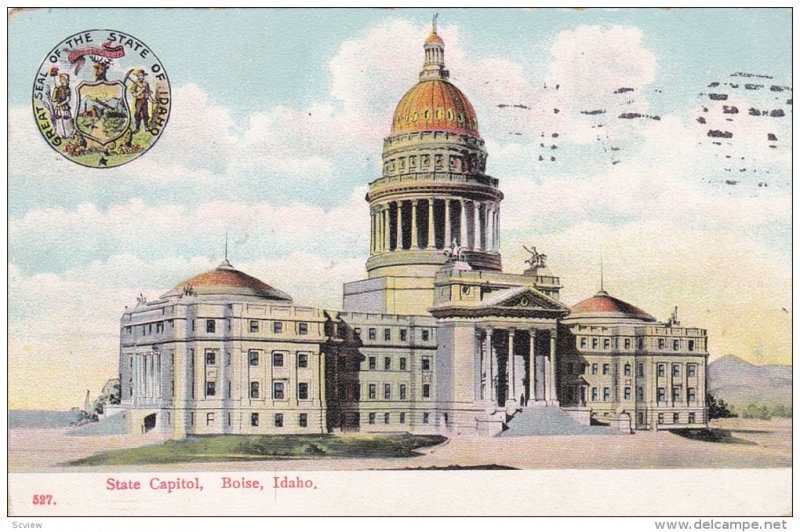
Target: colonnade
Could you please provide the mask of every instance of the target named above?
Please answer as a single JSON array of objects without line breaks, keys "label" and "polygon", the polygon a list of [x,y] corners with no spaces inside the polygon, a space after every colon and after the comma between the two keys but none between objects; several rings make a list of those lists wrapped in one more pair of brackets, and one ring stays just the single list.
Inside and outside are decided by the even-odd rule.
[{"label": "colonnade", "polygon": [[[528,406],[536,402],[550,404],[557,402],[555,368],[556,334],[553,330],[543,331],[534,328],[527,331],[513,328],[477,328],[476,333],[480,366],[476,372],[480,377],[477,384],[476,399],[487,403],[501,406],[516,405],[518,398],[523,397]],[[501,356],[505,358],[505,390],[504,388],[505,405],[499,405],[501,394],[499,372]],[[527,375],[516,375],[515,353],[524,351],[524,355],[528,360],[521,366],[527,370]],[[537,335],[545,332],[549,338],[549,350],[545,353],[537,353]],[[526,332],[528,337],[527,349],[518,348],[517,343],[525,340],[521,332]],[[519,389],[518,382],[528,382],[528,389]],[[498,341],[498,336],[507,334],[507,342]],[[543,365],[542,371],[537,367]]]},{"label": "colonnade", "polygon": [[449,248],[453,241],[470,250],[489,252],[497,252],[499,248],[499,205],[494,202],[486,202],[456,198],[432,198],[422,199],[402,200],[373,204],[371,208],[371,254],[402,250],[428,250]]},{"label": "colonnade", "polygon": [[133,381],[134,383],[132,400],[140,402],[144,400],[159,398],[161,394],[161,355],[157,351],[150,353],[138,353],[133,356]]}]

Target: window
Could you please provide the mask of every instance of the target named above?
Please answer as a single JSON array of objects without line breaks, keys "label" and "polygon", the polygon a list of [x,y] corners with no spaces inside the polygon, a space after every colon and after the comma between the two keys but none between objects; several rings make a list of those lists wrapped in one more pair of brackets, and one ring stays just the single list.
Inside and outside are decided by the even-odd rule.
[{"label": "window", "polygon": [[385,328],[384,331],[384,340],[386,341],[390,341],[391,339],[391,329],[387,328]]},{"label": "window", "polygon": [[308,416],[306,413],[303,413],[299,414],[299,426],[302,427],[307,427],[308,425]]},{"label": "window", "polygon": [[665,339],[661,338],[659,339],[658,340],[658,349],[660,350],[664,350],[665,348]]},{"label": "window", "polygon": [[427,412],[423,413],[423,422],[424,424],[428,424],[429,422],[429,414],[430,413]]},{"label": "window", "polygon": [[659,413],[658,416],[658,422],[659,424],[663,424],[664,422],[664,415],[663,413]]},{"label": "window", "polygon": [[606,338],[603,342],[603,348],[605,349],[609,349],[610,347],[610,339]]},{"label": "window", "polygon": [[209,381],[207,382],[206,383],[206,396],[215,396],[216,392],[216,382],[214,381]]},{"label": "window", "polygon": [[282,353],[273,353],[272,358],[272,363],[274,367],[283,367],[284,363],[284,354]]},{"label": "window", "polygon": [[390,399],[391,397],[391,384],[384,384],[384,399]]},{"label": "window", "polygon": [[430,361],[430,357],[422,357],[422,370],[425,371],[430,371],[431,366]]},{"label": "window", "polygon": [[696,377],[697,370],[697,366],[694,364],[688,364],[687,367],[687,376],[690,377]]},{"label": "window", "polygon": [[678,386],[674,386],[672,389],[672,401],[675,402],[679,402],[681,398],[681,388]]},{"label": "window", "polygon": [[580,347],[583,348],[587,347],[587,340],[585,337],[581,337],[583,338],[580,338]]},{"label": "window", "polygon": [[369,357],[368,361],[370,370],[375,370],[376,368],[376,357],[372,356],[374,357]]},{"label": "window", "polygon": [[405,357],[401,357],[399,361],[399,368],[401,371],[405,371],[407,368],[407,360]]},{"label": "window", "polygon": [[603,364],[603,375],[608,375],[610,371],[610,364]]},{"label": "window", "polygon": [[308,354],[306,354],[300,353],[302,354],[298,354],[297,363],[298,368],[307,368],[308,366]]},{"label": "window", "polygon": [[644,368],[642,363],[638,363],[637,366],[637,376],[640,377],[644,377]]},{"label": "window", "polygon": [[282,382],[273,382],[273,399],[277,399],[280,400],[284,399],[284,390],[285,384]]},{"label": "window", "polygon": [[675,412],[677,413],[673,413],[673,424],[678,424],[679,422],[679,413]]},{"label": "window", "polygon": [[592,341],[592,347],[593,349],[597,349],[598,347],[598,340],[597,338],[593,338]]},{"label": "window", "polygon": [[374,384],[369,384],[368,387],[368,398],[371,399],[376,399],[376,385]]},{"label": "window", "polygon": [[250,351],[249,354],[249,365],[252,366],[258,366],[259,362],[259,353],[256,351]]},{"label": "window", "polygon": [[598,399],[598,389],[595,387],[594,386],[591,390],[591,397],[592,401],[597,401]]},{"label": "window", "polygon": [[643,412],[639,412],[638,415],[638,425],[642,426],[645,425],[645,415]]},{"label": "window", "polygon": [[657,401],[660,402],[664,402],[666,399],[665,388],[661,387],[657,388]]},{"label": "window", "polygon": [[643,387],[639,386],[638,388],[637,386],[637,400],[642,401],[644,400],[644,391]]},{"label": "window", "polygon": [[624,392],[624,399],[626,400],[630,400],[631,398],[631,388],[629,387],[625,387]]},{"label": "window", "polygon": [[273,333],[278,334],[282,334],[283,330],[283,323],[281,322],[274,322],[273,325]]},{"label": "window", "polygon": [[371,340],[376,340],[376,329],[374,328],[370,328],[368,331],[368,338]]},{"label": "window", "polygon": [[627,362],[624,366],[624,375],[627,376],[631,376],[631,365],[628,363]]},{"label": "window", "polygon": [[675,351],[679,351],[680,349],[680,341],[676,339],[677,340],[673,340],[673,350]]},{"label": "window", "polygon": [[696,388],[690,387],[691,388],[687,388],[687,401],[691,403],[696,401]]},{"label": "window", "polygon": [[194,333],[195,329],[195,320],[193,319],[191,323],[191,329]]},{"label": "window", "polygon": [[255,427],[259,426],[259,414],[257,413],[251,413],[250,420],[250,424]]},{"label": "window", "polygon": [[375,423],[376,417],[376,413],[372,412],[370,414],[369,412],[368,422],[370,425],[374,425]]},{"label": "window", "polygon": [[206,416],[206,422],[207,426],[213,425],[215,421],[215,415],[213,412],[209,412]]},{"label": "window", "polygon": [[400,384],[399,387],[399,393],[400,397],[398,397],[402,400],[405,400],[406,398],[406,385],[404,384]]},{"label": "window", "polygon": [[298,384],[298,399],[308,399],[308,383],[302,382]]},{"label": "window", "polygon": [[210,320],[206,320],[206,332],[209,333],[214,333],[215,331],[215,320],[211,319]]},{"label": "window", "polygon": [[384,370],[390,370],[391,368],[391,357],[385,357],[384,360]]},{"label": "window", "polygon": [[257,333],[259,330],[259,322],[256,320],[250,320],[249,325],[249,331],[252,333]]},{"label": "window", "polygon": [[216,353],[213,351],[207,351],[206,354],[206,365],[216,365]]},{"label": "window", "polygon": [[688,340],[688,351],[694,351],[695,345],[695,341],[693,340]]},{"label": "window", "polygon": [[276,413],[274,416],[274,426],[277,427],[283,427],[283,414],[281,413]]},{"label": "window", "polygon": [[695,413],[692,412],[688,414],[688,422],[689,424],[693,424],[696,422],[695,419]]},{"label": "window", "polygon": [[595,375],[598,373],[598,365],[597,363],[593,363],[592,366],[592,374]]},{"label": "window", "polygon": [[[230,352],[226,352],[225,360],[225,364],[226,366],[230,366],[231,362],[231,354]],[[173,359],[173,363],[174,365],[174,361]]]},{"label": "window", "polygon": [[388,413],[384,413],[384,424],[390,424],[390,413],[386,412]]},{"label": "window", "polygon": [[422,330],[422,340],[425,341],[429,341],[429,331],[427,330]]},{"label": "window", "polygon": [[308,333],[308,323],[302,322],[301,321],[298,325],[298,334],[301,335],[307,335]]},{"label": "window", "polygon": [[643,350],[645,345],[644,338],[639,338],[638,341],[638,349]]},{"label": "window", "polygon": [[626,338],[624,341],[624,348],[626,349],[630,349],[631,347],[631,340],[630,338]]},{"label": "window", "polygon": [[259,382],[255,381],[251,381],[253,382],[250,382],[250,398],[256,399],[259,398],[260,394],[260,386]]},{"label": "window", "polygon": [[423,384],[423,398],[430,398],[430,384]]},{"label": "window", "polygon": [[658,364],[657,371],[658,378],[659,377],[664,377],[665,375],[665,364]]},{"label": "window", "polygon": [[400,422],[401,424],[405,424],[405,412],[401,412],[399,415]]},{"label": "window", "polygon": [[401,329],[400,332],[400,340],[404,342],[407,341],[407,330],[405,329]]},{"label": "window", "polygon": [[604,387],[603,390],[603,399],[604,401],[608,401],[610,398],[610,388],[606,387]]},{"label": "window", "polygon": [[680,377],[681,373],[681,368],[680,364],[673,364],[672,367],[672,376],[675,377]]}]

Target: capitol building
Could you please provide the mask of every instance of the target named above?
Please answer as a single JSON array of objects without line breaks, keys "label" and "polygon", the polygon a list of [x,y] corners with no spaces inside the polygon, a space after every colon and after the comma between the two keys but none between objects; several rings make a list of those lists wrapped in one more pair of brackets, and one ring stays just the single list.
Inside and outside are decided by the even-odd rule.
[{"label": "capitol building", "polygon": [[475,433],[493,435],[569,433],[570,427],[624,432],[706,426],[707,335],[704,329],[681,326],[676,313],[666,322],[602,290],[571,308],[560,301],[561,280],[548,269],[546,257],[534,248],[524,273],[504,273],[499,250],[502,194],[499,179],[486,173],[487,153],[473,105],[450,81],[444,58],[445,46],[435,27],[424,43],[424,63],[417,83],[399,100],[383,148],[383,174],[368,185],[370,249],[365,278],[344,284],[342,310],[327,310],[296,304],[290,295],[234,268],[226,259],[215,269],[183,281],[154,301],[140,300],[135,307],[127,308],[121,318],[119,364],[121,400],[133,432],[156,431],[170,437],[211,434],[281,434],[354,432]]}]

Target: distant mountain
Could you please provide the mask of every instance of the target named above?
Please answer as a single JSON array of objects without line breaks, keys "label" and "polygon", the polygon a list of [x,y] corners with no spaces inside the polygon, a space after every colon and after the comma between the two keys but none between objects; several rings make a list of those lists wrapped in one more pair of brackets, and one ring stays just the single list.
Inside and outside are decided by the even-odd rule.
[{"label": "distant mountain", "polygon": [[708,363],[708,388],[711,395],[724,400],[730,404],[737,406],[746,406],[751,403],[756,404],[781,404],[790,405],[792,396],[792,367],[787,365],[753,365],[733,355],[728,355]]}]

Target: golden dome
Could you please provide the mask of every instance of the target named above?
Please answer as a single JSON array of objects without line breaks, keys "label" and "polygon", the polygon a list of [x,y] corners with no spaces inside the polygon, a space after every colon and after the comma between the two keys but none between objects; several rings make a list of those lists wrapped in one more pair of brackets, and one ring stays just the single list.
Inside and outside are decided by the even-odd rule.
[{"label": "golden dome", "polygon": [[432,31],[427,38],[425,42],[425,44],[431,44],[433,43],[444,44],[444,42],[442,38],[435,32],[437,31]]},{"label": "golden dome", "polygon": [[391,133],[396,134],[427,131],[445,131],[479,137],[477,118],[472,105],[464,94],[450,82],[443,79],[432,79],[419,82],[406,93],[397,105],[393,119]]}]

